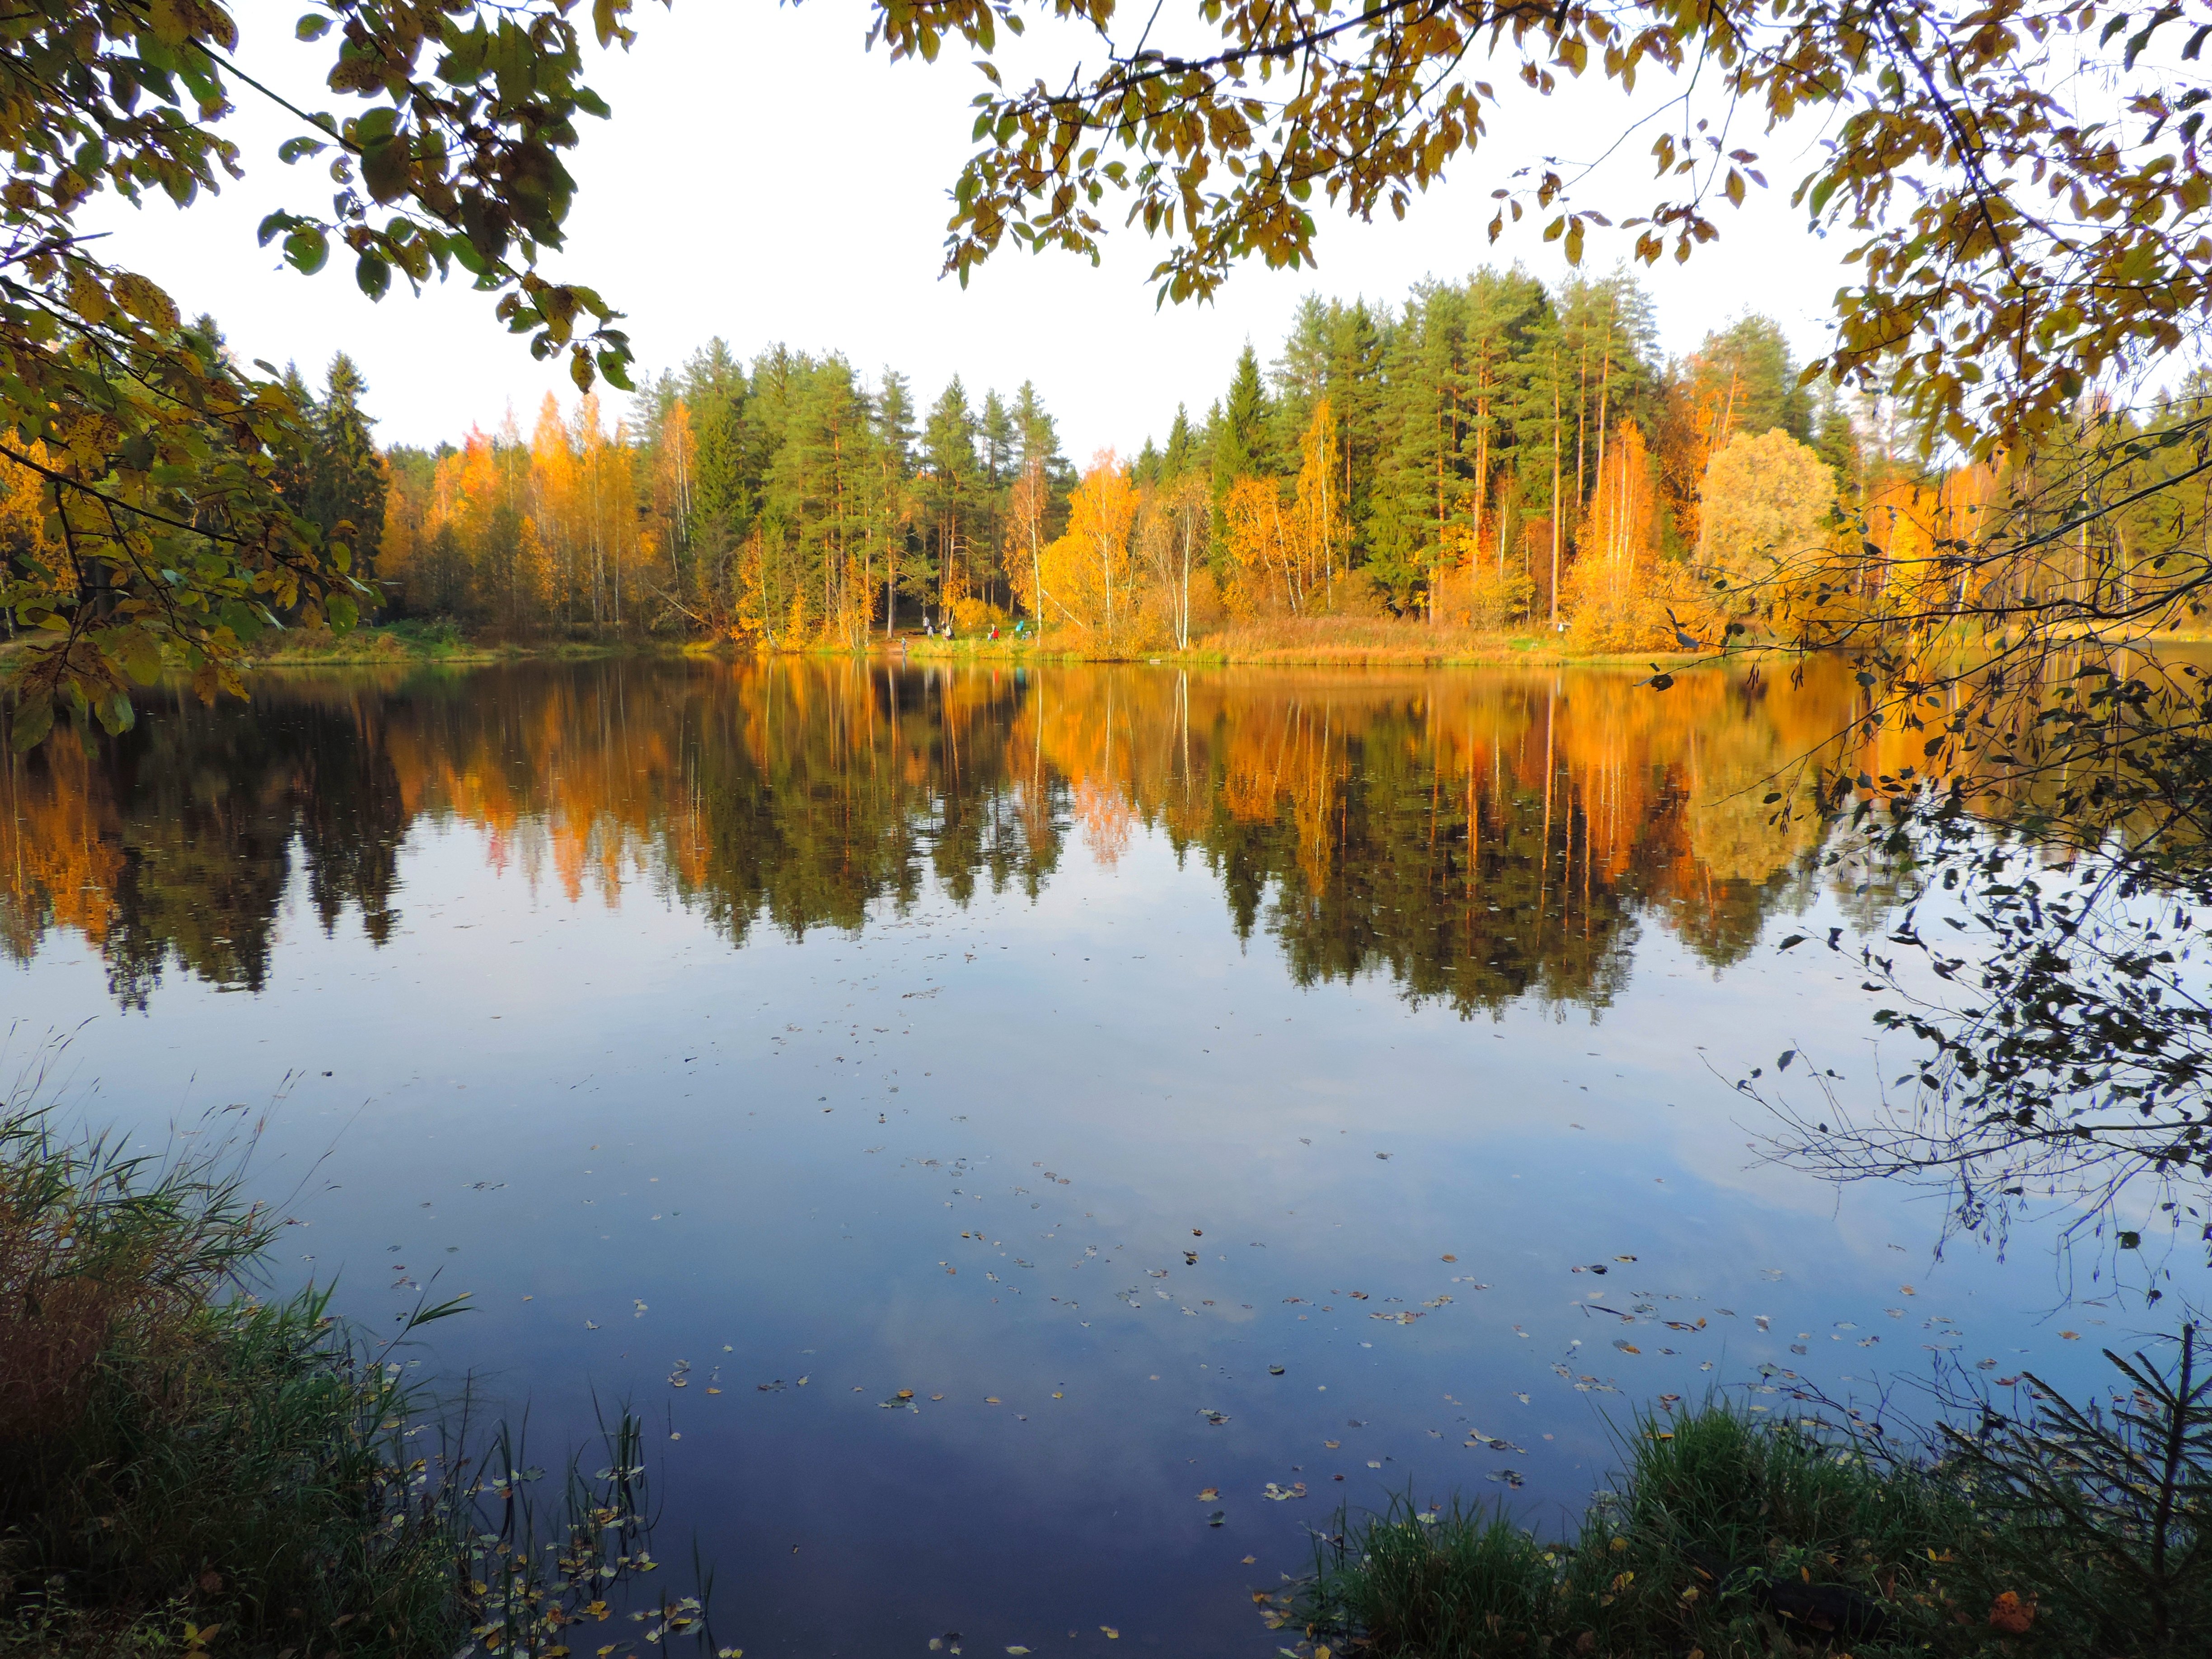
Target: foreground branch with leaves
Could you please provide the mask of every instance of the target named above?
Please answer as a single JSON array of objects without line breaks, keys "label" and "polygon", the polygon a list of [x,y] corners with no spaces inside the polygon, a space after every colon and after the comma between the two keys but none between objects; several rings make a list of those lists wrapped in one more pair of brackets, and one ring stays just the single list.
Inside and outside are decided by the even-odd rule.
[{"label": "foreground branch with leaves", "polygon": [[[415,286],[457,268],[496,299],[497,317],[541,358],[566,352],[578,385],[627,384],[628,343],[595,291],[540,275],[540,252],[558,248],[574,187],[560,157],[578,141],[574,117],[606,112],[581,79],[581,38],[566,0],[508,7],[431,0],[334,0],[300,21],[298,37],[337,45],[326,83],[359,114],[298,110],[238,65],[236,21],[211,0],[36,0],[0,21],[0,144],[10,159],[0,197],[0,467],[34,477],[45,518],[41,535],[0,564],[0,611],[33,637],[13,676],[15,744],[37,744],[64,709],[119,730],[132,720],[128,686],[181,668],[204,698],[238,690],[241,649],[264,629],[297,622],[348,629],[372,595],[360,526],[343,521],[328,536],[278,484],[315,442],[310,415],[264,362],[258,378],[229,358],[207,326],[188,326],[155,281],[106,262],[79,221],[103,192],[137,205],[162,195],[181,208],[244,173],[237,146],[222,132],[235,92],[269,100],[300,124],[279,153],[288,163],[325,154],[335,189],[328,215],[272,214],[260,230],[303,273],[322,269],[335,241],[353,252],[357,285],[379,299],[397,271]],[[600,46],[626,41],[626,0],[599,0],[592,24]]]}]

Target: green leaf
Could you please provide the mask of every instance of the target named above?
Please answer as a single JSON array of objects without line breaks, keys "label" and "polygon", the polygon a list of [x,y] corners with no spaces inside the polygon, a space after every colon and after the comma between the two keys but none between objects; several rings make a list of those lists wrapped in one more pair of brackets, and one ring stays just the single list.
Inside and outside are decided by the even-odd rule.
[{"label": "green leaf", "polygon": [[326,599],[325,604],[325,615],[332,631],[342,634],[350,630],[357,624],[359,618],[358,607],[349,597],[340,593],[331,593]]},{"label": "green leaf", "polygon": [[410,179],[411,157],[406,136],[398,135],[372,140],[365,145],[362,153],[362,176],[373,198],[380,204],[392,201],[406,194]]},{"label": "green leaf", "polygon": [[112,650],[130,677],[142,685],[152,685],[159,678],[163,669],[163,658],[158,640],[142,628],[127,630]]},{"label": "green leaf", "polygon": [[356,283],[361,290],[373,301],[380,301],[388,290],[391,283],[391,269],[388,262],[380,256],[372,252],[365,252],[359,256],[356,265]]},{"label": "green leaf", "polygon": [[298,40],[310,42],[320,39],[330,28],[331,21],[328,16],[312,14],[300,17],[295,25],[295,35]]},{"label": "green leaf", "polygon": [[320,228],[301,223],[286,236],[283,246],[286,259],[304,274],[313,275],[320,270],[327,260],[329,249],[327,238]]},{"label": "green leaf", "polygon": [[135,724],[135,711],[127,692],[119,690],[97,705],[95,712],[101,726],[112,736],[130,730]]},{"label": "green leaf", "polygon": [[54,714],[53,704],[50,695],[25,699],[17,708],[11,726],[11,744],[17,753],[27,752],[45,740],[52,727]]}]

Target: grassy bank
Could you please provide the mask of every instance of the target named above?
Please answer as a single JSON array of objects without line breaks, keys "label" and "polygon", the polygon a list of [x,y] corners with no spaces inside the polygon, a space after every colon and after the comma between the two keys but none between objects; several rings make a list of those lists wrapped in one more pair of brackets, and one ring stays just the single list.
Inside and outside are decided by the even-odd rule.
[{"label": "grassy bank", "polygon": [[1018,640],[1004,627],[997,641],[979,634],[949,639],[910,634],[887,647],[878,640],[872,647],[913,659],[964,661],[1078,662],[1099,659],[1174,663],[1190,665],[1363,666],[1547,666],[1612,663],[1638,666],[1691,660],[1688,653],[1645,652],[1625,654],[1583,648],[1572,634],[1554,634],[1544,629],[1501,632],[1443,627],[1392,617],[1330,616],[1276,618],[1198,631],[1187,652],[1159,645],[1103,654],[1079,631],[1062,627]]},{"label": "grassy bank", "polygon": [[[942,662],[1076,663],[1100,660],[1164,662],[1208,666],[1243,665],[1370,666],[1630,665],[1686,660],[1682,653],[1607,653],[1584,649],[1571,634],[1553,634],[1540,626],[1512,633],[1441,627],[1389,617],[1338,616],[1279,618],[1200,630],[1187,652],[1156,641],[1109,653],[1082,631],[1065,626],[1018,637],[1004,623],[996,640],[980,631],[951,639],[906,631],[888,640],[876,633],[859,649],[908,659]],[[406,622],[362,627],[345,635],[299,630],[268,635],[256,646],[256,660],[273,665],[464,664],[531,658],[578,658],[682,652],[750,653],[725,642],[541,641],[524,642],[474,641],[449,621]],[[856,647],[819,643],[793,648],[787,654],[850,656]]]},{"label": "grassy bank", "polygon": [[472,1448],[464,1410],[440,1411],[406,1376],[398,1342],[454,1306],[418,1310],[396,1341],[373,1345],[329,1316],[324,1291],[264,1302],[245,1287],[274,1233],[274,1218],[243,1200],[235,1172],[207,1158],[162,1161],[124,1153],[110,1140],[57,1139],[42,1114],[13,1108],[0,1116],[0,1654],[83,1656],[234,1655],[265,1659],[443,1659],[471,1652],[556,1656],[582,1650],[568,1626],[592,1626],[596,1652],[629,1654],[705,1630],[697,1600],[686,1598],[601,1632],[634,1572],[650,1565],[638,1425],[626,1415],[610,1430],[606,1470],[589,1480],[570,1468],[563,1494],[543,1512],[533,1505],[524,1450],[496,1431]]},{"label": "grassy bank", "polygon": [[340,635],[325,629],[294,629],[264,634],[252,646],[252,660],[258,665],[289,666],[343,665],[415,665],[434,663],[459,665],[488,663],[532,656],[617,654],[622,646],[556,644],[530,645],[471,639],[450,620],[411,620],[361,626]]},{"label": "grassy bank", "polygon": [[2133,1401],[2113,1412],[2078,1411],[2039,1384],[2034,1417],[2016,1422],[1988,1412],[1972,1435],[1949,1432],[1915,1457],[1800,1420],[1771,1425],[1723,1407],[1638,1421],[1628,1439],[1626,1471],[1571,1538],[1549,1541],[1498,1513],[1417,1511],[1410,1500],[1358,1521],[1344,1515],[1319,1539],[1313,1576],[1261,1606],[1277,1628],[1301,1627],[1310,1656],[1354,1650],[1382,1659],[1474,1659],[1499,1655],[1693,1656],[1713,1659],[1812,1653],[1990,1659],[1995,1656],[2177,1656],[2212,1652],[2212,1392],[2192,1352],[2173,1381],[2143,1362],[2121,1363]]}]

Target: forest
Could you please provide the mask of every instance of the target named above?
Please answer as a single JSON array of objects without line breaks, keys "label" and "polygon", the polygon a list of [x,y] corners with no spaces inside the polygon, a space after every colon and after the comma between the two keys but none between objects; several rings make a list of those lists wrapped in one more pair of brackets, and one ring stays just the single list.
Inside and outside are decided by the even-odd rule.
[{"label": "forest", "polygon": [[[2036,469],[2029,457],[1945,467],[1913,458],[1880,401],[1808,390],[1778,326],[1746,314],[1678,360],[1659,356],[1652,305],[1628,273],[1547,287],[1518,269],[1418,285],[1397,308],[1309,297],[1270,362],[1248,344],[1223,395],[1200,415],[1178,407],[1135,449],[1071,462],[1034,385],[976,396],[957,376],[927,400],[895,368],[866,376],[843,356],[769,346],[747,364],[716,338],[615,412],[591,395],[565,411],[549,394],[526,434],[512,410],[496,432],[471,428],[457,445],[389,450],[377,574],[395,617],[446,617],[501,639],[679,636],[779,648],[845,647],[930,629],[1042,628],[1057,648],[1099,658],[1189,646],[1210,629],[1287,617],[1364,615],[1474,630],[1554,632],[1589,651],[1653,649],[1771,627],[1782,609],[1832,629],[1881,604],[1923,609],[1955,581],[1948,558]],[[2119,417],[2084,401],[2081,442]],[[2151,527],[2120,516],[2095,532],[2125,542]],[[2082,570],[2113,568],[2113,550],[2082,549]]]}]

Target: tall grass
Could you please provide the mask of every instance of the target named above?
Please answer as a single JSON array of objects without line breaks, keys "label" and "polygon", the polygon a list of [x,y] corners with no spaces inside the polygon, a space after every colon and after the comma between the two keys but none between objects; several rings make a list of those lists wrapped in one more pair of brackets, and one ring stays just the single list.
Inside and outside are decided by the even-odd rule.
[{"label": "tall grass", "polygon": [[2117,1414],[2076,1407],[2040,1382],[2032,1415],[2010,1420],[1984,1407],[1977,1431],[1948,1431],[1907,1455],[1808,1422],[1765,1423],[1715,1402],[1683,1418],[1639,1418],[1625,1437],[1626,1468],[1573,1536],[1549,1541],[1496,1512],[1417,1510],[1410,1496],[1319,1536],[1312,1576],[1266,1607],[1272,1624],[1303,1626],[1318,1651],[1350,1645],[1384,1659],[1484,1659],[1504,1654],[1735,1656],[1824,1650],[1857,1656],[2197,1655],[2212,1652],[2212,1395],[2185,1327],[2179,1373],[2112,1355],[2130,1382],[2130,1404]]},{"label": "tall grass", "polygon": [[235,1149],[161,1159],[127,1152],[112,1136],[64,1138],[19,1097],[0,1114],[0,1653],[262,1655],[267,1659],[447,1659],[461,1651],[558,1656],[571,1650],[566,1631],[632,1614],[592,1644],[628,1653],[678,1637],[706,1638],[703,1594],[638,1607],[629,1587],[653,1562],[641,1425],[625,1411],[604,1424],[607,1466],[589,1476],[574,1462],[545,1502],[518,1437],[503,1425],[473,1434],[465,1399],[447,1407],[404,1380],[396,1346],[462,1304],[418,1308],[394,1339],[374,1346],[330,1315],[328,1291],[311,1288],[275,1301],[253,1296],[252,1275],[273,1233],[271,1215],[245,1200]]}]

